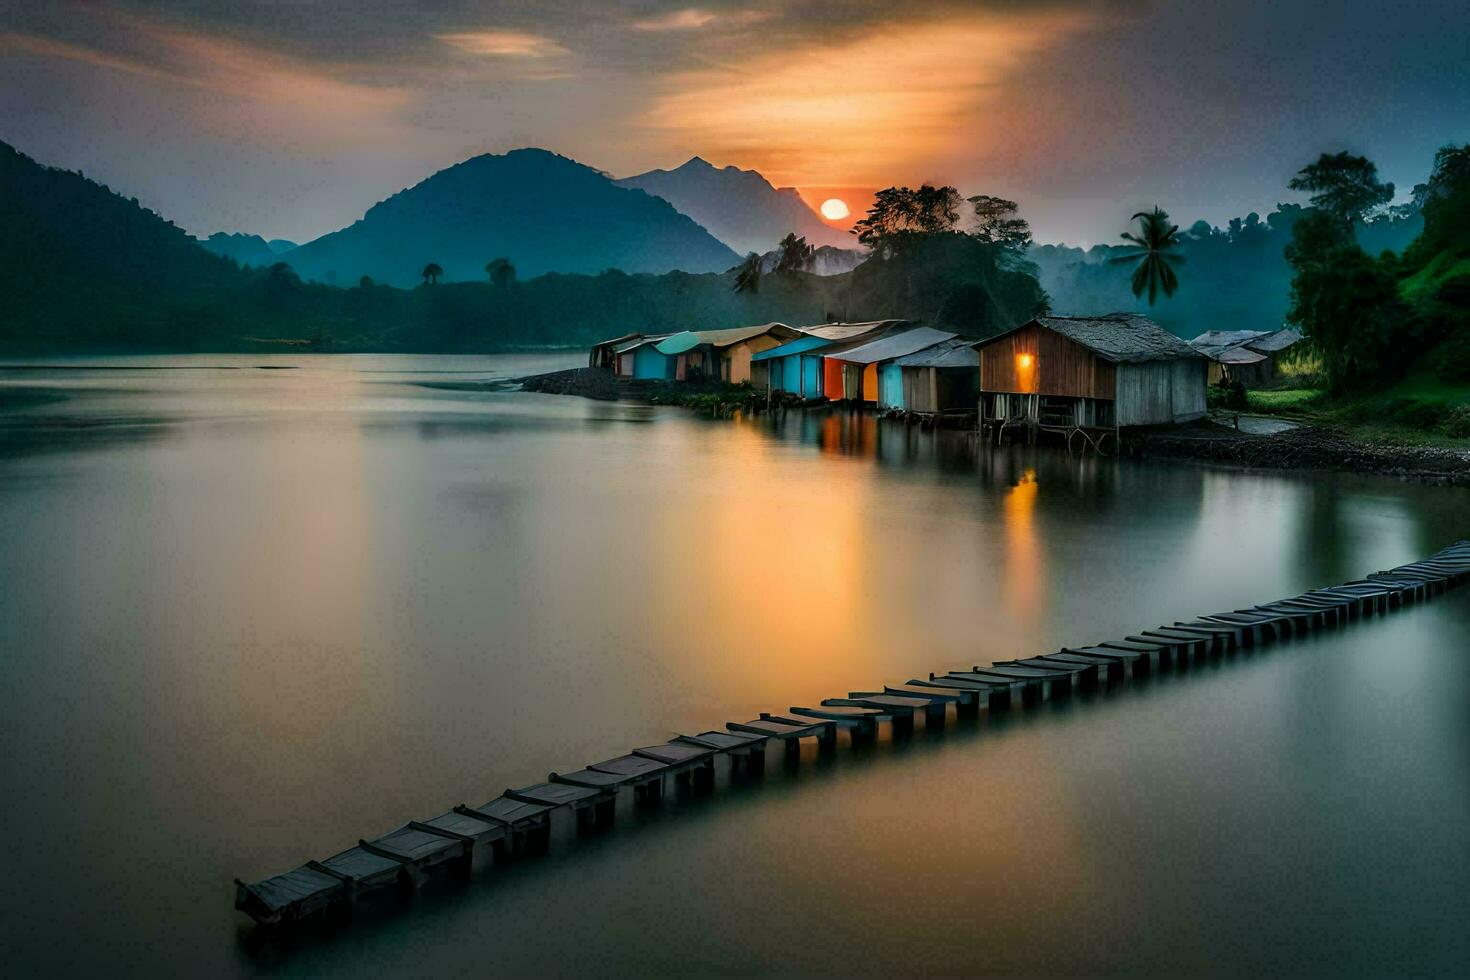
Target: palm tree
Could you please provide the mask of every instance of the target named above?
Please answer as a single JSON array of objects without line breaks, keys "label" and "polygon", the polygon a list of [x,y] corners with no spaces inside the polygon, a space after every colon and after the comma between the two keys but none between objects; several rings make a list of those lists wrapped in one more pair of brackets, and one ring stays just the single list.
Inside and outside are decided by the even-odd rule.
[{"label": "palm tree", "polygon": [[1172,252],[1179,244],[1178,226],[1170,223],[1168,214],[1156,206],[1152,211],[1135,213],[1130,220],[1140,221],[1140,235],[1123,232],[1122,239],[1136,247],[1126,254],[1114,256],[1108,260],[1114,263],[1137,262],[1131,281],[1132,293],[1141,297],[1147,290],[1149,306],[1154,304],[1160,291],[1167,297],[1171,297],[1178,288],[1178,280],[1174,266],[1183,262],[1183,257]]},{"label": "palm tree", "polygon": [[431,262],[425,266],[421,274],[425,282],[429,284],[435,284],[443,274],[443,270],[441,266],[436,263]]},{"label": "palm tree", "polygon": [[735,292],[758,292],[762,271],[762,255],[751,251],[746,258],[736,269],[736,276],[733,288]]}]

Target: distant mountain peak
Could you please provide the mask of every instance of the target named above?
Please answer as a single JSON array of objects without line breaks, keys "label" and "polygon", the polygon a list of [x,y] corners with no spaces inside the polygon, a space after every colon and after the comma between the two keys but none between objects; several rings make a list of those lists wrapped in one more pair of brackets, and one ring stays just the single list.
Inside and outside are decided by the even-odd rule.
[{"label": "distant mountain peak", "polygon": [[497,257],[507,257],[524,279],[549,272],[596,274],[614,267],[628,273],[721,272],[737,263],[738,257],[697,223],[660,198],[619,185],[602,172],[563,155],[538,147],[522,147],[502,153],[483,153],[446,168],[372,206],[357,223],[293,250],[287,260],[304,276],[329,282],[355,282],[362,274],[387,284],[413,286],[427,261],[443,266],[445,281],[484,279],[486,263]]},{"label": "distant mountain peak", "polygon": [[719,169],[698,155],[673,170],[656,169],[617,181],[621,186],[637,188],[663,199],[710,231],[713,235],[740,253],[765,253],[790,232],[805,238],[813,245],[851,246],[849,236],[823,222],[793,188],[776,189],[759,171],[728,165]]}]

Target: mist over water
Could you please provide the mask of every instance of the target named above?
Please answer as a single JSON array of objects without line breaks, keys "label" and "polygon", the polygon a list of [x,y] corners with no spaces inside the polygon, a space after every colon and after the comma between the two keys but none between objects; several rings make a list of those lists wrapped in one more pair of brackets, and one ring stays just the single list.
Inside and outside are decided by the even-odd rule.
[{"label": "mist over water", "polygon": [[282,948],[261,941],[232,906],[232,877],[261,878],[420,818],[668,737],[937,671],[1114,637],[1183,617],[1273,599],[1427,555],[1470,532],[1470,493],[1339,474],[1265,474],[978,446],[964,433],[932,433],[835,411],[715,422],[674,410],[473,388],[474,384],[584,363],[576,354],[477,358],[211,355],[14,362],[0,367],[0,723],[9,869],[0,886],[0,946],[19,973],[711,973],[1451,972],[1470,952],[1461,920],[1470,876],[1469,592],[1234,660],[1008,716],[784,770],[773,758],[765,779],[641,812],[620,806],[617,829],[593,840],[557,840],[549,857],[434,886],[399,909],[364,912],[352,929]]}]

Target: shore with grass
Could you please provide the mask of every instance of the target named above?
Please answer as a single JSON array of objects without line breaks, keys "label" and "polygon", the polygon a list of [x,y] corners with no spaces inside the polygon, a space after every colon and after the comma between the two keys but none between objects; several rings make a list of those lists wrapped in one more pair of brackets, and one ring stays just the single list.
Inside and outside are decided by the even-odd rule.
[{"label": "shore with grass", "polygon": [[1245,391],[1243,404],[1224,391],[1211,390],[1212,417],[1198,425],[1149,434],[1134,441],[1135,450],[1148,455],[1182,457],[1257,468],[1337,470],[1376,473],[1422,482],[1470,486],[1470,346],[1457,339],[1429,351],[1403,379],[1381,390],[1332,394],[1311,361],[1288,366],[1273,387]]}]

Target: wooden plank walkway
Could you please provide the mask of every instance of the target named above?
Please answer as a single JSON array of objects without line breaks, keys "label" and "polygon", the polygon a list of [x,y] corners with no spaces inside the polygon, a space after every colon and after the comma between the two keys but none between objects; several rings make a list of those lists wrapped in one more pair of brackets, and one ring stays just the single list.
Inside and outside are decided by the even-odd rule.
[{"label": "wooden plank walkway", "polygon": [[759,773],[770,742],[781,743],[792,757],[803,740],[815,740],[824,754],[836,748],[838,729],[847,730],[854,745],[871,741],[886,722],[897,737],[913,732],[915,717],[924,716],[926,729],[942,732],[950,705],[960,718],[1009,709],[1016,699],[1028,704],[1070,695],[1074,690],[1141,680],[1160,670],[1184,668],[1204,657],[1219,657],[1387,613],[1432,598],[1470,579],[1470,541],[1461,541],[1426,559],[1373,574],[1359,580],[1240,610],[1232,610],[1142,630],[1125,638],[1063,648],[1057,652],[940,673],[826,699],[815,707],[793,706],[786,715],[762,713],[758,718],[640,748],[503,794],[476,807],[461,805],[423,822],[413,821],[329,857],[253,883],[236,880],[235,907],[265,926],[289,925],[336,910],[346,912],[363,896],[379,890],[416,888],[429,873],[442,869],[469,874],[477,848],[489,846],[496,862],[547,850],[553,815],[571,812],[580,832],[600,831],[613,823],[619,796],[626,789],[637,804],[650,805],[663,800],[667,778],[689,793],[713,788],[716,758],[729,758],[732,772]]}]

